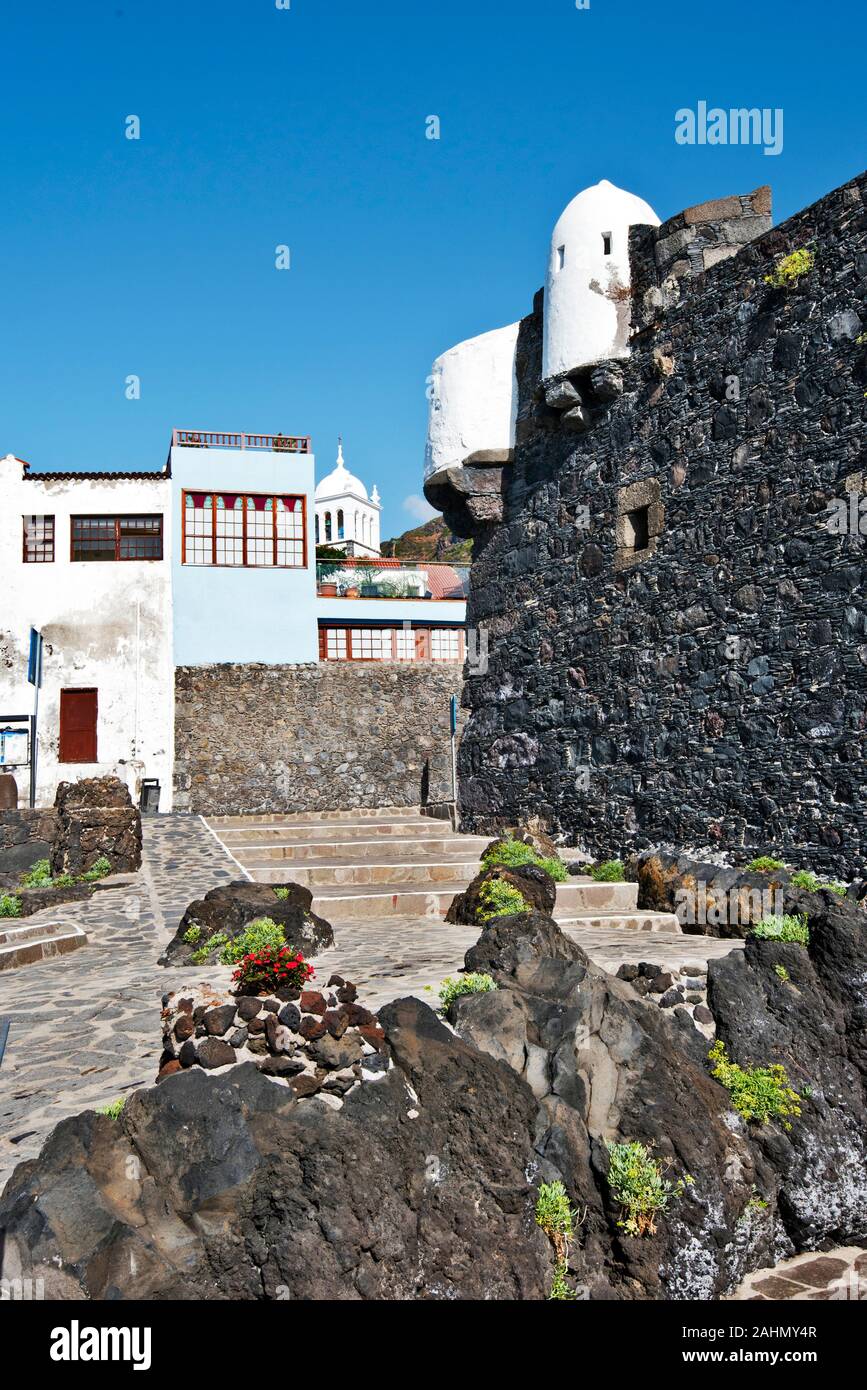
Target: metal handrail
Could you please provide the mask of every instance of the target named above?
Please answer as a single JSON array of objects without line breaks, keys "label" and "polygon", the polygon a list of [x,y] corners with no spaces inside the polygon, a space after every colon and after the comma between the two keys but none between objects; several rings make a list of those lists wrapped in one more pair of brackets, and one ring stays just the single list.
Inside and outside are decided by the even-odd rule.
[{"label": "metal handrail", "polygon": [[216,448],[229,449],[256,449],[274,452],[311,453],[311,438],[307,436],[286,436],[280,433],[274,434],[253,434],[241,432],[221,432],[194,430],[174,429],[172,433],[172,447]]},{"label": "metal handrail", "polygon": [[[358,589],[359,596],[369,598],[402,598],[424,600],[441,599],[462,600],[468,596],[470,567],[441,561],[403,561],[396,557],[384,563],[373,558],[347,557],[346,561],[330,560],[316,562],[317,591],[321,597],[323,585],[337,586],[338,596],[345,596],[348,590]],[[448,571],[455,575],[456,583],[449,593],[436,595],[431,591],[430,576],[439,571]]]}]

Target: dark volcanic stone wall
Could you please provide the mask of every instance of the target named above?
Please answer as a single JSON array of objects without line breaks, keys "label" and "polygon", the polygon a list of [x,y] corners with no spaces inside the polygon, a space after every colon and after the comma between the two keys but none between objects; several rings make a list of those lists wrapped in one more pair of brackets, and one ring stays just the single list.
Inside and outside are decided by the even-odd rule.
[{"label": "dark volcanic stone wall", "polygon": [[175,809],[218,814],[336,810],[355,807],[400,806],[451,800],[449,697],[461,692],[462,674],[459,664],[323,663],[319,665],[217,665],[176,669]]},{"label": "dark volcanic stone wall", "polygon": [[[857,342],[867,329],[867,179],[863,175],[704,273],[680,280],[678,302],[654,316],[641,312],[630,360],[623,363],[623,391],[611,402],[587,389],[590,429],[576,437],[538,397],[540,304],[521,329],[519,436],[501,526],[481,528],[475,547],[468,622],[490,629],[490,669],[465,684],[464,702],[472,712],[460,756],[462,824],[469,831],[535,814],[601,853],[661,845],[776,850],[814,868],[852,874],[864,868],[867,698],[867,602],[864,536],[830,533],[829,501],[864,491],[867,345]],[[637,483],[663,518],[655,549],[637,563],[617,546],[618,490]],[[803,246],[816,252],[815,268],[790,291],[774,290],[763,282],[780,257]]]},{"label": "dark volcanic stone wall", "polygon": [[50,858],[58,832],[58,819],[55,810],[23,809],[0,811],[0,877],[10,875],[16,879],[40,859]]}]

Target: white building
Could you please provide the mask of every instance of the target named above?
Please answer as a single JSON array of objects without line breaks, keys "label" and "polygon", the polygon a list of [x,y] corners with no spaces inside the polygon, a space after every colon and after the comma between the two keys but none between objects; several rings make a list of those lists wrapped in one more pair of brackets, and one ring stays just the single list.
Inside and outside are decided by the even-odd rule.
[{"label": "white building", "polygon": [[[659,219],[646,201],[604,180],[576,195],[558,219],[551,238],[546,269],[543,341],[543,381],[604,360],[628,355],[630,316],[628,239],[630,226],[640,224],[659,225]],[[517,396],[515,365],[519,323],[460,343],[435,360],[432,372],[425,478],[447,467],[459,466],[474,453],[493,452],[502,456],[514,448]]]},{"label": "white building", "polygon": [[[174,430],[168,465],[160,472],[36,472],[12,454],[0,459],[0,763],[16,777],[20,806],[29,801],[29,719],[34,709],[34,688],[27,682],[30,629],[43,636],[43,679],[39,699],[36,805],[52,805],[58,782],[115,773],[139,803],[144,778],[159,780],[161,811],[172,807],[175,745],[175,668],[264,664],[303,666],[331,661],[461,662],[465,655],[467,567],[380,556],[380,500],[346,470],[341,447],[335,470],[314,490],[315,462],[309,437]],[[333,543],[347,552],[346,559],[317,564],[310,514],[323,531],[330,515]]]},{"label": "white building", "polygon": [[341,438],[338,443],[336,467],[320,481],[315,490],[315,541],[317,545],[327,545],[355,555],[377,557],[380,553],[380,527],[381,501],[375,484],[369,497],[365,485],[346,469]]},{"label": "white building", "polygon": [[[0,529],[0,729],[8,719],[33,714],[34,689],[27,681],[29,630],[35,626],[43,635],[43,682],[39,698],[38,805],[51,804],[59,781],[114,773],[126,782],[137,802],[143,776],[159,778],[162,810],[171,808],[174,743],[170,483],[168,473],[30,473],[28,465],[10,455],[0,459],[0,496],[5,525]],[[10,769],[19,785],[19,805],[28,804],[29,768],[22,764]],[[6,738],[6,762],[26,754],[26,735]]]}]

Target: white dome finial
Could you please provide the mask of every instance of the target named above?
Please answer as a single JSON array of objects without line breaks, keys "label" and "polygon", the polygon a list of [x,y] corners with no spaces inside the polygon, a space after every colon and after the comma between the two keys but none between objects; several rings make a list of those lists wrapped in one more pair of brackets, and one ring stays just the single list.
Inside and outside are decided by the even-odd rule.
[{"label": "white dome finial", "polygon": [[345,468],[343,453],[343,449],[342,436],[338,436],[337,467],[341,469]]}]

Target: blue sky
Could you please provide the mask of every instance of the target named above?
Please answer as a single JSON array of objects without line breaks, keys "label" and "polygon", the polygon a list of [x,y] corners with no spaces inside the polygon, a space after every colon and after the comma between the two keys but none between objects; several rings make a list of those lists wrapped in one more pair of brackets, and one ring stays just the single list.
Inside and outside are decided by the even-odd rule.
[{"label": "blue sky", "polygon": [[[293,0],[286,11],[271,0],[43,0],[0,8],[3,67],[0,155],[0,453],[14,452],[39,468],[159,468],[173,427],[312,434],[320,475],[330,468],[342,432],[349,466],[383,494],[385,536],[415,523],[405,499],[420,495],[426,415],[425,380],[434,356],[457,341],[523,316],[542,282],[550,230],[576,191],[605,177],[645,197],[663,218],[699,200],[771,182],[779,221],[860,171],[864,161],[863,57],[867,41],[864,4],[794,0],[782,7],[737,0],[690,10],[663,0],[595,0],[583,11],[571,0]],[[784,108],[784,153],[769,158],[757,147],[681,147],[674,142],[675,111],[703,100],[715,105]],[[273,267],[278,244],[291,247],[291,270]],[[428,115],[441,118],[440,141],[424,138]],[[141,379],[141,400],[124,398],[129,374]],[[125,119],[141,119],[141,140],[125,139]]]}]

